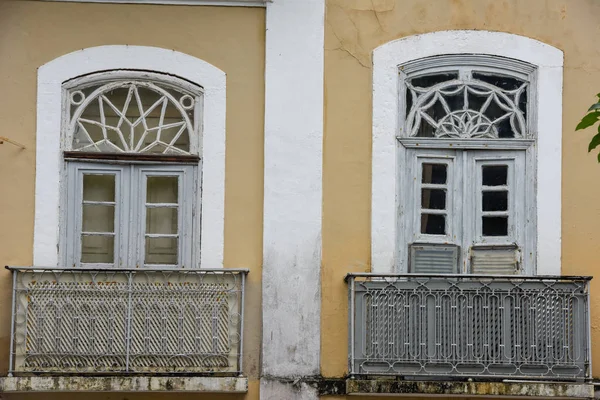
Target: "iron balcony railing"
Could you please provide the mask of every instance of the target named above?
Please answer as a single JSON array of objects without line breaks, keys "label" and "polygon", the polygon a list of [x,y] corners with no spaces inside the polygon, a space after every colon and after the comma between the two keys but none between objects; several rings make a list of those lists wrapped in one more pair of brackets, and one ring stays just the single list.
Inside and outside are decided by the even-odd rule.
[{"label": "iron balcony railing", "polygon": [[240,374],[242,370],[244,295],[247,270],[220,269],[216,270],[100,269],[72,269],[25,267],[6,267],[12,271],[13,285],[10,362],[9,374],[38,373],[61,374],[114,374],[135,373]]},{"label": "iron balcony railing", "polygon": [[591,378],[589,291],[589,277],[536,276],[414,275],[349,274],[346,279],[349,285],[349,368],[351,375],[390,375],[429,378],[435,376],[447,378],[570,380],[585,380]]}]

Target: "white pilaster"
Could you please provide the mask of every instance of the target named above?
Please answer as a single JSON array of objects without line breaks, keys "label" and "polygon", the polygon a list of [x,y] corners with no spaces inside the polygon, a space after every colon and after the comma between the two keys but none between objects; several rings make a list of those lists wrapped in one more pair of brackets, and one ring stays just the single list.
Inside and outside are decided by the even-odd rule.
[{"label": "white pilaster", "polygon": [[265,160],[263,278],[263,325],[261,399],[317,399],[316,390],[307,387],[300,390],[285,381],[319,374],[320,356],[320,273],[321,251],[323,104],[324,10],[324,0],[278,0],[267,5],[265,117]]}]

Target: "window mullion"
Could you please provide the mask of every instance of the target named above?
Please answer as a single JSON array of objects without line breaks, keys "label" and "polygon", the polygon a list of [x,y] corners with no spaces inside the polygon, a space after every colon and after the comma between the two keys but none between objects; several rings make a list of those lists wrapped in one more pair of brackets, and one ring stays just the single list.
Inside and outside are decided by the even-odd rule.
[{"label": "window mullion", "polygon": [[461,263],[459,270],[462,274],[470,272],[470,250],[474,237],[473,233],[475,230],[475,219],[474,214],[477,206],[477,202],[473,194],[477,185],[475,177],[473,174],[475,170],[474,165],[473,154],[466,151],[458,151],[459,162],[460,168],[457,169],[457,174],[461,180],[461,184],[457,189],[456,193],[457,199],[457,217],[459,221],[457,224],[460,230],[457,235],[457,243],[461,248]]}]

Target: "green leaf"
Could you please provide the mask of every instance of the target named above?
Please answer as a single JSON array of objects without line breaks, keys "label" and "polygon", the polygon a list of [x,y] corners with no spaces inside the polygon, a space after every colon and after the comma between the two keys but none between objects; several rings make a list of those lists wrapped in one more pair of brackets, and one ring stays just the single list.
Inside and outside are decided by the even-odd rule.
[{"label": "green leaf", "polygon": [[588,111],[599,110],[600,110],[600,102],[593,104],[588,110]]},{"label": "green leaf", "polygon": [[600,133],[597,133],[592,139],[589,144],[588,151],[589,152],[594,149],[599,145],[600,145]]},{"label": "green leaf", "polygon": [[597,159],[598,157],[598,161],[600,164],[600,154],[599,152]]},{"label": "green leaf", "polygon": [[580,123],[577,125],[576,130],[579,130],[587,128],[595,124],[600,118],[600,112],[592,112],[583,117]]}]

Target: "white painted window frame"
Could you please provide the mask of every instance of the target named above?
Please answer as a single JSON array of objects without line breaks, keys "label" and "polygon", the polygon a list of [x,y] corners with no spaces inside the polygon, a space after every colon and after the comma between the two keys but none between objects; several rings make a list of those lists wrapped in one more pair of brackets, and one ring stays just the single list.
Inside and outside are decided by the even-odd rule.
[{"label": "white painted window frame", "polygon": [[202,190],[201,207],[202,211],[200,255],[200,266],[204,268],[223,268],[224,240],[225,160],[226,94],[226,76],[224,72],[207,62],[186,54],[161,48],[141,46],[113,45],[89,48],[64,55],[40,67],[38,71],[35,208],[33,261],[35,266],[63,266],[59,257],[61,180],[63,166],[61,129],[63,84],[74,78],[103,71],[120,70],[150,70],[157,73],[170,74],[189,81],[201,87],[204,94],[202,122]]},{"label": "white painted window frame", "polygon": [[538,141],[526,145],[534,148],[537,158],[535,203],[537,207],[537,230],[535,234],[537,245],[535,273],[541,275],[559,275],[561,270],[561,143],[562,121],[562,78],[563,54],[560,50],[536,40],[508,33],[483,31],[442,31],[408,37],[387,43],[375,49],[373,55],[373,133],[372,181],[371,258],[372,271],[379,273],[406,272],[406,266],[398,263],[397,244],[399,235],[397,224],[401,191],[398,174],[405,166],[398,149],[397,137],[400,131],[399,66],[422,58],[453,54],[491,55],[510,58],[532,64],[536,69],[537,79],[533,82],[529,92],[535,96],[535,122],[531,129]]}]

